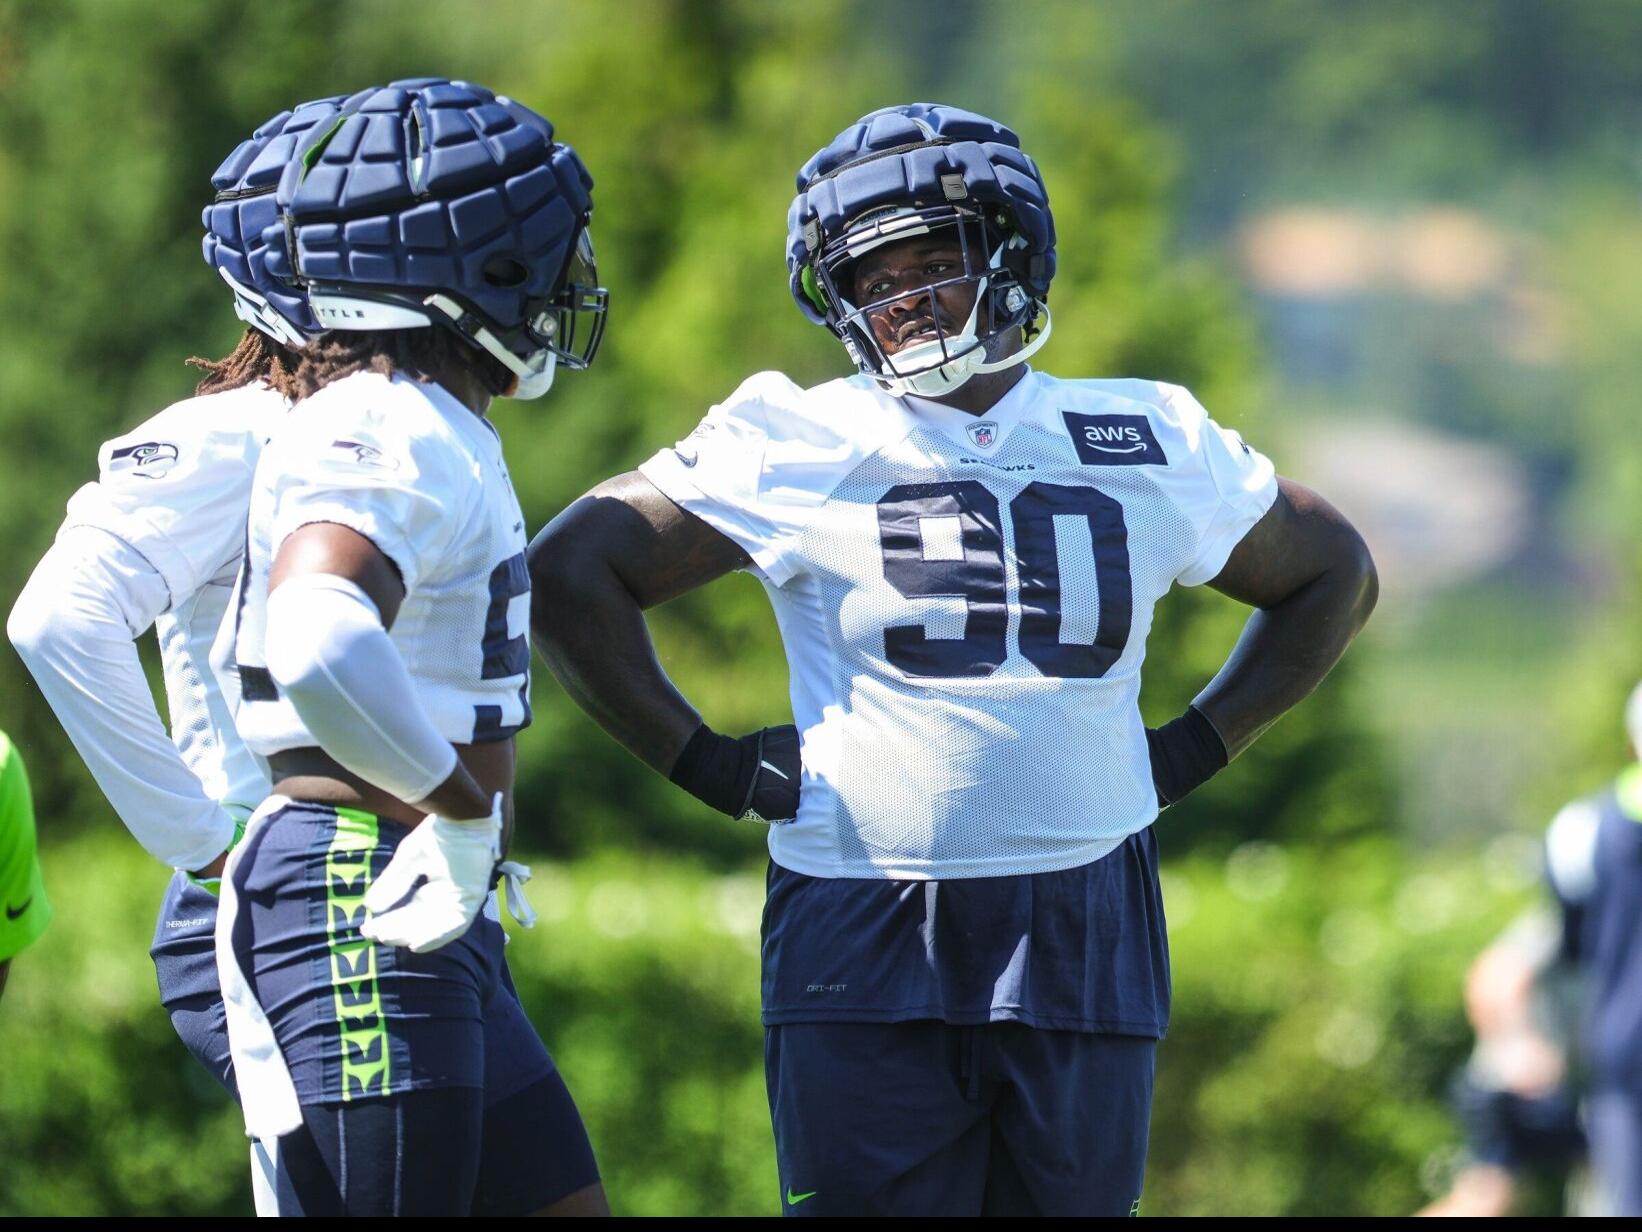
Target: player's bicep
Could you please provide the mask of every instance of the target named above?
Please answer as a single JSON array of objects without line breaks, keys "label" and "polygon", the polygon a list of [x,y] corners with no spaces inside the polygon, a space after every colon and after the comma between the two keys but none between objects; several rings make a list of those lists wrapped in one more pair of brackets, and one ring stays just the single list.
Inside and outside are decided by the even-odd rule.
[{"label": "player's bicep", "polygon": [[613,561],[618,576],[646,609],[746,567],[752,562],[747,552],[732,539],[673,501],[640,474],[633,471],[615,480],[610,494],[627,513],[618,515],[626,524],[627,551]]},{"label": "player's bicep", "polygon": [[300,575],[325,574],[341,577],[356,584],[373,602],[381,615],[384,627],[391,628],[405,594],[405,587],[397,566],[370,538],[351,528],[337,523],[313,522],[299,527],[284,539],[276,554],[270,573],[269,593],[276,591],[283,582]]},{"label": "player's bicep", "polygon": [[636,470],[603,482],[561,513],[535,539],[529,553],[533,582],[545,594],[590,568],[608,570],[642,608],[652,607],[749,565],[749,555],[731,539],[675,503]]},{"label": "player's bicep", "polygon": [[1277,605],[1334,568],[1364,568],[1369,559],[1365,544],[1349,521],[1317,493],[1291,480],[1279,477],[1277,494],[1271,506],[1234,547],[1220,571],[1207,585],[1252,607],[1267,608]]}]

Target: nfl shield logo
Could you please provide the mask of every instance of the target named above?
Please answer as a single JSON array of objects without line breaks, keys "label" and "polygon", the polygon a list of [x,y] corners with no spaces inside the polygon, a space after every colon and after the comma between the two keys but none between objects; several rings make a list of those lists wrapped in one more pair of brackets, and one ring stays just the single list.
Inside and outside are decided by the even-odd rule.
[{"label": "nfl shield logo", "polygon": [[991,422],[981,422],[968,426],[967,432],[971,439],[977,447],[988,448],[993,444],[996,438],[996,424]]}]

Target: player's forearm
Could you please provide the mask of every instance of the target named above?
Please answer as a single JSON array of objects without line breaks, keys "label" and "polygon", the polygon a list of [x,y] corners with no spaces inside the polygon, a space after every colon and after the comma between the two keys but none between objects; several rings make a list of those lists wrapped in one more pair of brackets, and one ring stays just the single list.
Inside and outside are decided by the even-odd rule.
[{"label": "player's forearm", "polygon": [[660,774],[670,774],[683,748],[703,720],[670,680],[658,661],[641,605],[605,560],[591,552],[566,551],[545,534],[531,548],[533,591],[531,623],[534,645],[571,698],[616,741]]},{"label": "player's forearm", "polygon": [[398,799],[421,804],[442,815],[460,818],[486,816],[490,799],[460,767],[454,746],[438,730],[418,697],[407,667],[381,622],[379,610],[357,585],[333,574],[307,573],[288,579],[272,592],[268,604],[269,626],[266,647],[269,672],[321,748],[347,770]]},{"label": "player's forearm", "polygon": [[1371,556],[1356,533],[1340,534],[1328,567],[1282,600],[1252,613],[1226,664],[1192,703],[1208,718],[1224,742],[1229,757],[1236,757],[1279,717],[1310,694],[1336,664],[1371,614],[1378,594],[1378,580]]},{"label": "player's forearm", "polygon": [[155,574],[147,595],[136,572],[147,567],[139,558],[121,562],[122,551],[135,558],[135,552],[107,533],[78,527],[50,549],[19,596],[8,621],[7,634],[103,792],[140,845],[167,866],[197,871],[223,852],[232,840],[236,824],[187,768],[160,719],[133,640],[166,604],[163,585]]},{"label": "player's forearm", "polygon": [[674,503],[639,472],[631,472],[603,482],[564,511],[536,536],[527,554],[532,584],[532,631],[534,643],[571,697],[611,736],[656,771],[673,778],[681,755],[702,723],[701,717],[668,679],[658,660],[642,613],[746,565],[748,557],[735,543]]}]

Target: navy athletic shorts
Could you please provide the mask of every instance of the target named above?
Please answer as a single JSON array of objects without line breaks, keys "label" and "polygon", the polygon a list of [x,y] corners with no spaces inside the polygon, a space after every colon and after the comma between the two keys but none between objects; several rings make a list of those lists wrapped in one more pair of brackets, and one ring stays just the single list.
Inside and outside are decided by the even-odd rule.
[{"label": "navy athletic shorts", "polygon": [[[240,912],[235,933],[236,955],[271,1023],[304,1110],[304,1129],[280,1139],[281,1186],[309,1217],[327,1211],[371,1211],[445,1209],[403,1172],[416,1166],[420,1121],[442,1122],[436,1169],[457,1212],[528,1215],[598,1181],[598,1169],[577,1107],[521,1004],[502,952],[507,939],[491,903],[466,935],[432,954],[364,944],[351,908],[408,828],[356,811],[286,804],[255,831],[256,852],[246,851],[234,869]],[[210,1069],[228,1049],[212,945],[217,899],[180,877],[166,896],[152,953],[163,1000],[185,1044]],[[358,1167],[375,1135],[398,1134],[407,1150],[382,1156],[396,1171],[367,1176]],[[372,955],[369,988],[336,977],[347,969],[332,959],[362,950]],[[472,1092],[406,1102],[397,1112],[343,1116],[352,1107],[397,1103],[403,1091]],[[467,1107],[479,1109],[475,1130],[460,1133]],[[447,1159],[460,1139],[476,1143],[474,1152]],[[373,1019],[355,1016],[358,999],[377,1008]],[[376,1074],[369,1067],[373,1045],[386,1062]],[[335,1151],[351,1153],[351,1171]],[[209,912],[211,928],[196,928]]]},{"label": "navy athletic shorts", "polygon": [[1153,1038],[1051,1030],[1010,1022],[965,1027],[926,1020],[894,1023],[793,1023],[766,1029],[766,1074],[777,1148],[783,1212],[793,1216],[1040,1216],[1125,1216],[1138,1213],[1143,1180],[1157,1041]]},{"label": "navy athletic shorts", "polygon": [[762,932],[762,1007],[765,1026],[802,1022],[887,1022],[936,1019],[958,1027],[1010,1020],[1045,1029],[1160,1038],[1166,1033],[1171,994],[1167,935],[1153,828],[1148,827],[1128,837],[1108,855],[1086,865],[1043,873],[945,880],[818,878],[770,864]]},{"label": "navy athletic shorts", "polygon": [[[597,1181],[597,1171],[584,1134],[579,1134],[580,1151],[564,1150],[566,1118],[580,1132],[579,1115],[556,1071],[537,1084],[486,1108],[481,1090],[463,1087],[421,1089],[388,1098],[303,1107],[303,1127],[278,1139],[274,1188],[277,1212],[306,1216],[517,1216],[535,1213]],[[476,1138],[483,1144],[479,1154],[453,1149],[455,1143]]]},{"label": "navy athletic shorts", "polygon": [[156,923],[150,954],[155,966],[161,1002],[185,1047],[226,1090],[237,1099],[227,1038],[223,1001],[215,961],[214,936],[218,898],[177,872],[168,885]]},{"label": "navy athletic shorts", "polygon": [[1167,940],[1153,831],[1149,826],[1090,864],[1045,873],[936,881],[815,878],[771,864],[763,928],[763,1000],[769,1089],[785,1208],[791,1214],[1129,1214],[1139,1198],[1146,1151],[1155,1047],[1167,1028],[1171,993]]}]

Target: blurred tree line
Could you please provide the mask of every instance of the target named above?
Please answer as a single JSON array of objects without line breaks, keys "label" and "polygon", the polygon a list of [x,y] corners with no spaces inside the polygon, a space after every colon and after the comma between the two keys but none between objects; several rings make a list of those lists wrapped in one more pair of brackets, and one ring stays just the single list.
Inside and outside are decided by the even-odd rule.
[{"label": "blurred tree line", "polygon": [[[842,347],[791,307],[782,258],[784,215],[799,163],[868,109],[929,96],[993,113],[1016,127],[1047,177],[1061,240],[1055,334],[1041,365],[1061,375],[1142,375],[1189,384],[1215,415],[1285,464],[1251,322],[1223,268],[1176,249],[1178,199],[1194,200],[1202,169],[1158,118],[1207,95],[1114,63],[1126,40],[1171,39],[1202,54],[1245,43],[1230,6],[1057,5],[1037,9],[829,0],[780,7],[749,0],[624,0],[620,5],[289,0],[278,6],[184,0],[14,0],[0,11],[0,428],[13,462],[0,489],[0,606],[7,609],[77,486],[95,475],[95,445],[190,390],[186,355],[223,353],[239,333],[224,292],[198,257],[198,218],[215,165],[254,125],[295,101],[419,73],[473,78],[539,108],[584,155],[597,180],[593,233],[614,306],[604,350],[593,372],[565,377],[545,402],[496,409],[529,524],[539,526],[586,488],[686,434],[709,404],[764,367],[813,383],[846,371]],[[1384,836],[1397,791],[1362,713],[1367,656],[1357,651],[1322,691],[1160,827],[1176,948],[1176,1026],[1162,1051],[1147,1213],[1399,1213],[1419,1202],[1452,1132],[1435,1093],[1467,1042],[1454,997],[1461,965],[1524,893],[1515,849],[1416,860]],[[521,738],[520,844],[537,859],[543,924],[511,947],[519,989],[587,1116],[617,1213],[773,1213],[778,1209],[757,1022],[756,948],[763,834],[710,814],[631,761],[537,672],[535,725]],[[165,876],[125,836],[13,655],[0,651],[0,714],[33,774],[57,925],[19,964],[0,1014],[0,1214],[225,1214],[248,1210],[240,1119],[171,1036],[142,951]],[[788,717],[785,663],[761,587],[739,576],[660,609],[652,621],[668,671],[719,729],[744,730]],[[1143,708],[1153,723],[1178,711],[1224,659],[1245,613],[1219,596],[1192,590],[1166,600],[1152,633]],[[1311,28],[1303,5],[1275,4],[1251,20],[1271,46],[1239,71],[1264,72],[1294,100],[1346,88],[1327,71],[1285,77]],[[1324,36],[1338,66],[1355,50],[1427,38],[1413,7],[1330,6],[1364,29]],[[1225,154],[1259,182],[1261,150]]]}]

